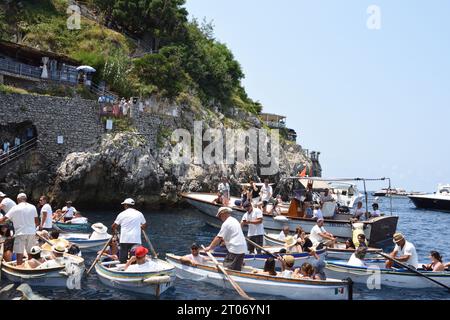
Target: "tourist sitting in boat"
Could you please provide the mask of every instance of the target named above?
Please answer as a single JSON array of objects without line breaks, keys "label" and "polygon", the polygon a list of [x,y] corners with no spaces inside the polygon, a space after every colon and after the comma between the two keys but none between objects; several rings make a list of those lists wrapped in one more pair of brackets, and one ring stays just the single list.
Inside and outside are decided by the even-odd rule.
[{"label": "tourist sitting in boat", "polygon": [[327,189],[325,189],[324,193],[325,194],[320,196],[320,201],[321,205],[322,205],[327,202],[333,202],[335,201],[333,197],[330,193],[330,191],[327,187]]},{"label": "tourist sitting in boat", "polygon": [[181,262],[185,264],[193,266],[202,265],[206,264],[210,259],[206,257],[199,254],[199,247],[195,242],[191,247],[191,254],[185,256],[181,258],[180,259]]},{"label": "tourist sitting in boat", "polygon": [[253,272],[258,274],[272,276],[277,276],[278,274],[276,271],[276,262],[274,258],[272,257],[268,257],[270,258],[266,259],[263,271],[259,270],[254,270]]},{"label": "tourist sitting in boat", "polygon": [[356,247],[360,247],[360,246],[364,247],[368,247],[368,242],[366,238],[365,234],[361,233],[362,234],[359,234],[357,238],[358,240],[356,244],[355,245]]},{"label": "tourist sitting in boat", "polygon": [[293,236],[287,236],[285,240],[285,249],[290,253],[302,253],[303,251],[302,247]]},{"label": "tourist sitting in boat", "polygon": [[62,218],[64,214],[62,210],[60,209],[58,209],[54,212],[53,213],[52,218],[53,222],[59,222]]},{"label": "tourist sitting in boat", "polygon": [[294,271],[295,258],[291,255],[286,255],[283,257],[278,256],[278,260],[281,264],[281,268],[282,272],[278,275],[281,277],[288,278],[293,278]]},{"label": "tourist sitting in boat", "polygon": [[367,248],[365,247],[359,246],[356,250],[352,255],[347,263],[349,266],[362,267],[366,267],[366,265],[364,261],[364,259],[367,253]]},{"label": "tourist sitting in boat", "polygon": [[293,278],[300,279],[309,279],[314,280],[314,267],[309,263],[304,263],[301,267],[301,268],[296,269],[293,274]]},{"label": "tourist sitting in boat", "polygon": [[289,236],[290,230],[289,226],[287,225],[285,225],[282,229],[282,230],[279,235],[278,238],[278,240],[285,241],[285,239]]},{"label": "tourist sitting in boat", "polygon": [[87,218],[82,216],[82,215],[79,211],[75,211],[74,214],[73,218],[64,222],[64,223],[71,224],[86,224],[88,223],[88,219]]},{"label": "tourist sitting in boat", "polygon": [[[418,257],[415,246],[411,243],[407,241],[401,233],[396,233],[393,237],[394,242],[396,245],[390,256],[395,259],[417,269],[419,266],[418,261]],[[386,268],[391,269],[394,264],[391,260],[386,260]]]},{"label": "tourist sitting in boat", "polygon": [[354,211],[353,214],[353,216],[351,220],[353,222],[364,221],[365,219],[366,212],[363,207],[363,202],[359,201],[357,204],[357,206]]},{"label": "tourist sitting in boat", "polygon": [[376,203],[375,202],[372,206],[373,210],[373,212],[371,212],[369,218],[373,218],[380,217],[381,215],[381,213],[379,209],[379,205]]},{"label": "tourist sitting in boat", "polygon": [[313,219],[317,220],[322,219],[324,219],[322,211],[322,207],[323,205],[321,204],[319,205],[314,205],[313,218]]},{"label": "tourist sitting in boat", "polygon": [[61,265],[62,263],[63,265],[64,255],[67,250],[63,243],[56,243],[52,248],[52,252],[50,256],[50,260],[55,262]]},{"label": "tourist sitting in boat", "polygon": [[91,228],[95,231],[90,235],[89,240],[98,240],[107,239],[111,238],[111,235],[107,233],[108,229],[105,225],[104,225],[101,223],[96,223],[91,226]]},{"label": "tourist sitting in boat", "polygon": [[220,192],[217,193],[217,199],[216,197],[213,201],[214,204],[219,205],[223,205],[224,203],[224,201],[223,194]]},{"label": "tourist sitting in boat", "polygon": [[[119,244],[119,240],[116,234],[115,236],[114,234],[113,238],[112,238],[108,248],[103,252],[103,256],[105,256],[104,261],[115,261],[119,260],[119,251],[120,249]],[[100,251],[96,253],[99,254],[102,252]]]},{"label": "tourist sitting in boat", "polygon": [[34,269],[38,267],[43,263],[47,261],[42,257],[41,256],[41,248],[38,246],[33,246],[30,251],[30,253],[28,259],[25,263],[25,267],[28,268]]},{"label": "tourist sitting in boat", "polygon": [[0,241],[4,242],[3,255],[3,259],[7,262],[8,262],[12,260],[14,243],[14,233],[12,229],[8,224],[5,224],[0,226],[0,235],[1,239]]},{"label": "tourist sitting in boat", "polygon": [[281,215],[281,211],[280,204],[283,202],[282,197],[281,195],[277,195],[275,199],[272,202],[272,208],[270,212],[267,213],[275,216]]},{"label": "tourist sitting in boat", "polygon": [[235,206],[242,208],[244,207],[247,202],[252,202],[250,201],[249,200],[248,195],[249,195],[247,187],[245,185],[241,187],[243,188],[242,189],[241,196],[240,200],[236,200],[235,202]]},{"label": "tourist sitting in boat", "polygon": [[149,272],[156,271],[158,270],[157,263],[154,262],[150,260],[147,260],[146,256],[147,258],[148,249],[142,246],[138,246],[140,247],[137,247],[134,254],[127,262],[124,268],[124,271],[129,272]]},{"label": "tourist sitting in boat", "polygon": [[72,205],[72,201],[67,201],[66,204],[66,206],[62,208],[62,210],[64,217],[64,222],[66,222],[70,220],[74,217],[74,215],[77,211]]},{"label": "tourist sitting in boat", "polygon": [[329,248],[334,248],[335,245],[337,240],[334,236],[334,235],[326,231],[324,227],[324,219],[319,219],[316,224],[312,229],[309,237],[313,244],[313,245],[317,245],[321,243],[325,246]]},{"label": "tourist sitting in boat", "polygon": [[241,271],[244,261],[245,254],[247,253],[247,244],[239,221],[231,215],[232,209],[225,207],[223,207],[218,210],[216,217],[222,221],[222,226],[219,233],[205,250],[207,252],[216,247],[222,240],[225,242],[228,252],[223,263],[224,267],[236,271]]},{"label": "tourist sitting in boat", "polygon": [[354,244],[352,239],[348,238],[350,239],[347,239],[345,243],[346,246],[346,250],[355,249],[356,249],[355,244]]},{"label": "tourist sitting in boat", "polygon": [[443,264],[442,257],[439,252],[435,251],[431,251],[430,254],[431,264],[423,265],[422,266],[423,269],[427,271],[440,272],[445,271],[446,269],[445,265]]}]

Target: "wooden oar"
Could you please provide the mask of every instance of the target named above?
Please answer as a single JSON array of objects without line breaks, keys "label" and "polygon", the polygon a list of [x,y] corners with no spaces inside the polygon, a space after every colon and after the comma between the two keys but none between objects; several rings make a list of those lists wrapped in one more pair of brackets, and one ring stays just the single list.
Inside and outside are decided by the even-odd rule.
[{"label": "wooden oar", "polygon": [[396,263],[404,268],[408,269],[408,270],[421,276],[445,288],[449,291],[450,291],[450,287],[440,282],[433,279],[411,267],[406,264],[403,263],[381,252],[382,253],[376,253],[386,258],[387,259]]},{"label": "wooden oar", "polygon": [[257,244],[248,238],[246,237],[245,239],[251,244],[262,251],[263,251],[272,257],[276,259],[280,256],[278,255],[276,255],[265,249],[261,246]]},{"label": "wooden oar", "polygon": [[93,263],[89,269],[86,273],[86,275],[90,275],[89,274],[93,268],[98,262],[103,254],[104,253],[111,242],[113,238],[112,236],[105,245],[99,255],[98,255]]},{"label": "wooden oar", "polygon": [[141,230],[143,235],[150,248],[151,253],[152,253],[153,258],[157,259],[157,253],[156,253],[152,244],[146,233],[142,228]]},{"label": "wooden oar", "polygon": [[203,250],[207,253],[208,257],[213,261],[219,271],[220,271],[224,274],[226,278],[231,284],[241,297],[248,300],[255,300],[255,299],[247,295],[243,290],[228,274],[223,266],[219,264],[219,263],[216,259],[210,252],[206,251],[206,248],[202,245]]}]

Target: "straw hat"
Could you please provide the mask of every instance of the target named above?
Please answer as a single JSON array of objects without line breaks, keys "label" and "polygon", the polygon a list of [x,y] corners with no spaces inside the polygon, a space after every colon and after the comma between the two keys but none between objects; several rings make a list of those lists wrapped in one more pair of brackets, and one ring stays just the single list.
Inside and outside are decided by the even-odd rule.
[{"label": "straw hat", "polygon": [[285,240],[286,246],[291,247],[295,245],[297,243],[294,237],[293,236],[289,236],[285,238]]},{"label": "straw hat", "polygon": [[107,233],[108,228],[104,225],[101,223],[96,223],[91,226],[91,227],[94,231],[98,233],[103,234]]},{"label": "straw hat", "polygon": [[52,247],[52,251],[56,253],[65,253],[66,251],[66,247],[62,242],[58,242]]},{"label": "straw hat", "polygon": [[403,239],[404,241],[404,237],[402,233],[396,233],[395,235],[394,233],[393,240],[395,244],[396,242],[396,244],[402,241]]}]

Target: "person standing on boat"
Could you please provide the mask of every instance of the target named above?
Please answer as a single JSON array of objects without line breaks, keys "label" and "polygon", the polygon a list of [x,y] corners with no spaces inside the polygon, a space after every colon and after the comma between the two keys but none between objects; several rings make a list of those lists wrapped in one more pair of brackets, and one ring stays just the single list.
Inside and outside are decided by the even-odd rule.
[{"label": "person standing on boat", "polygon": [[306,213],[306,218],[312,218],[313,216],[313,208],[312,210],[313,202],[313,182],[314,181],[310,180],[307,185],[307,190],[305,194],[305,198],[303,202],[305,207]]},{"label": "person standing on boat", "polygon": [[40,217],[40,221],[39,230],[42,231],[42,230],[51,231],[52,229],[52,218],[53,212],[48,200],[47,196],[44,195],[40,197],[39,204],[41,206]]},{"label": "person standing on boat", "polygon": [[[393,235],[393,240],[396,245],[394,249],[390,255],[392,258],[409,265],[417,269],[419,266],[418,257],[415,246],[411,243],[407,241],[401,233],[397,233]],[[386,268],[388,269],[392,268],[394,264],[391,260],[386,260]]]},{"label": "person standing on boat", "polygon": [[260,197],[260,193],[259,190],[254,181],[250,181],[249,195],[248,198],[250,202],[253,202],[253,199],[256,199]]},{"label": "person standing on boat", "polygon": [[379,205],[376,203],[375,203],[372,205],[373,211],[370,215],[369,218],[373,218],[380,217],[381,215],[381,213],[379,209]]},{"label": "person standing on boat", "polygon": [[[248,226],[248,238],[260,246],[264,246],[264,233],[263,216],[263,212],[257,208],[253,208],[253,205],[248,201],[243,208],[247,211],[243,216],[241,222],[241,227]],[[251,254],[255,251],[255,246],[248,242],[248,250]],[[261,249],[257,248],[257,253],[259,254],[261,253]]]},{"label": "person standing on boat", "polygon": [[[9,198],[2,192],[0,192],[0,211],[1,211],[5,214],[7,214],[11,208],[15,206],[16,204],[13,200]],[[1,216],[1,212],[0,214]]]},{"label": "person standing on boat", "polygon": [[36,243],[36,227],[39,226],[39,220],[36,207],[28,203],[26,194],[20,193],[17,197],[18,204],[11,209],[4,217],[0,218],[0,224],[8,220],[12,221],[15,231],[15,235],[13,251],[17,254],[17,265],[22,265],[23,261],[24,249],[27,253],[31,253],[31,249]]},{"label": "person standing on boat", "polygon": [[267,179],[264,180],[264,184],[261,188],[260,194],[262,203],[263,213],[266,214],[267,212],[267,206],[273,195],[273,190],[271,186],[269,184],[269,180]]},{"label": "person standing on boat", "polygon": [[124,202],[120,203],[124,206],[125,210],[120,213],[117,217],[115,221],[112,226],[113,234],[117,233],[118,226],[122,227],[121,228],[120,237],[120,244],[119,259],[121,263],[126,263],[128,259],[128,254],[131,248],[135,245],[142,245],[141,236],[141,230],[145,230],[147,226],[145,218],[142,213],[134,208],[135,203],[134,199],[128,198]]},{"label": "person standing on boat", "polygon": [[226,206],[230,205],[229,204],[230,198],[230,186],[226,177],[222,177],[222,181],[219,185],[218,188],[218,192],[222,194],[223,205]]},{"label": "person standing on boat", "polygon": [[244,261],[245,254],[247,253],[247,243],[240,224],[238,220],[231,216],[232,209],[225,207],[221,207],[218,211],[216,216],[223,222],[220,232],[206,249],[207,252],[219,245],[222,240],[224,241],[228,252],[223,263],[224,267],[236,271],[241,271]]}]

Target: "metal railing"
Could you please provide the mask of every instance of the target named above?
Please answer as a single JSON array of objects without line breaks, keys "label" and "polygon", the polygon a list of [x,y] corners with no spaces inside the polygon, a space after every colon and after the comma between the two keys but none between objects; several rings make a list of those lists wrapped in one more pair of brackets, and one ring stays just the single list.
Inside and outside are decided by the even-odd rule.
[{"label": "metal railing", "polygon": [[52,70],[48,72],[48,78],[42,78],[42,69],[38,67],[31,66],[26,64],[5,59],[0,59],[0,70],[13,74],[26,77],[39,79],[40,80],[50,80],[62,82],[68,82],[73,84],[77,83],[78,76],[78,72],[76,70],[70,71],[62,71]]},{"label": "metal railing", "polygon": [[5,152],[0,155],[0,168],[26,154],[32,149],[37,146],[38,141],[37,137],[35,137],[19,145],[12,148],[10,148],[8,152]]}]

